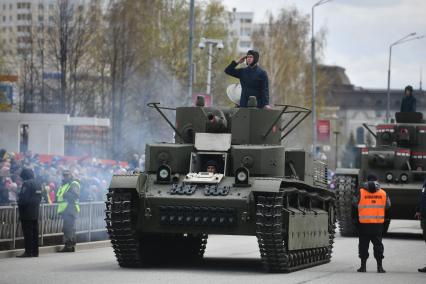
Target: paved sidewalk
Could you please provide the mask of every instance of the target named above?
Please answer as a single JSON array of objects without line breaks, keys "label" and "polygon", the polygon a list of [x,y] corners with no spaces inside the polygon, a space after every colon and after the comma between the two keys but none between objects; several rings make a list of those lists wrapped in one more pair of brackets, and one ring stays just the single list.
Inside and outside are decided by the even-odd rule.
[{"label": "paved sidewalk", "polygon": [[[110,240],[105,240],[103,241],[90,242],[82,243],[77,243],[76,247],[76,251],[81,250],[91,249],[98,248],[108,247],[112,246]],[[25,249],[16,249],[14,250],[0,251],[0,259],[7,258],[15,257],[15,256],[23,253]],[[39,254],[44,254],[57,252],[59,250],[64,246],[62,245],[57,245],[53,246],[48,246],[40,247],[39,250]]]}]

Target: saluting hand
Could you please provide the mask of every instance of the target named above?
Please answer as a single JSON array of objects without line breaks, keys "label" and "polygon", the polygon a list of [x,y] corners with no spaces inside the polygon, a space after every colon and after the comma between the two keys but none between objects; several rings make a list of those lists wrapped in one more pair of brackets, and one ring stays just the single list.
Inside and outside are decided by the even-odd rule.
[{"label": "saluting hand", "polygon": [[244,56],[240,58],[237,62],[239,64],[243,63],[246,58],[246,56]]}]

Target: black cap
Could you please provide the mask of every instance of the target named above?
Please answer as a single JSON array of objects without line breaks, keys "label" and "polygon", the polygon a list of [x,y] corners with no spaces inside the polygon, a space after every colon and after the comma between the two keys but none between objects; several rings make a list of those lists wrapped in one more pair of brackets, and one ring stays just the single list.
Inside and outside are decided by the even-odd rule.
[{"label": "black cap", "polygon": [[206,167],[209,166],[214,166],[217,170],[218,166],[218,163],[214,160],[210,160],[206,162]]},{"label": "black cap", "polygon": [[413,91],[413,87],[411,85],[407,85],[405,88],[405,91],[403,92],[409,91],[412,95]]},{"label": "black cap", "polygon": [[367,181],[377,181],[378,179],[376,175],[374,174],[370,174],[368,175],[367,176]]},{"label": "black cap", "polygon": [[253,59],[253,63],[250,65],[252,66],[258,63],[259,59],[259,52],[255,50],[249,50],[247,53],[247,55],[252,55],[254,60]]},{"label": "black cap", "polygon": [[20,176],[23,180],[27,180],[35,178],[34,177],[34,173],[32,169],[27,168],[23,168],[20,174]]}]

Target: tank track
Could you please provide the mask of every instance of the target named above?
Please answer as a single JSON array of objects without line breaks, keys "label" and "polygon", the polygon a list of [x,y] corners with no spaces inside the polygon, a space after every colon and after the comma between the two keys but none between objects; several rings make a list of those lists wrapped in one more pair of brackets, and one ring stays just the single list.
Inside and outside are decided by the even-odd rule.
[{"label": "tank track", "polygon": [[141,234],[137,232],[137,194],[132,190],[125,189],[113,190],[110,189],[107,195],[106,208],[106,217],[105,219],[108,233],[118,262],[121,267],[140,267],[152,264],[163,264],[168,261],[189,261],[198,260],[202,258],[204,254],[207,242],[207,234],[190,235],[176,234]]},{"label": "tank track", "polygon": [[141,253],[140,241],[136,231],[135,212],[137,212],[136,206],[132,192],[129,190],[112,190],[110,188],[107,194],[106,209],[106,218],[105,218],[107,230],[118,262],[121,267],[140,267],[143,263]]},{"label": "tank track", "polygon": [[343,236],[348,237],[352,237],[357,236],[358,232],[357,227],[353,224],[352,215],[352,201],[355,194],[356,184],[356,179],[352,176],[336,175],[335,178],[336,204],[337,212],[337,219],[339,223],[340,233]]},{"label": "tank track", "polygon": [[[329,231],[329,247],[304,249],[293,251],[288,251],[285,242],[285,232],[283,232],[283,217],[282,213],[284,208],[283,203],[283,192],[277,193],[262,193],[257,195],[256,216],[256,234],[258,241],[262,262],[266,271],[271,272],[290,272],[330,262],[334,241],[335,228],[334,205],[329,205],[329,216],[330,220]],[[301,207],[299,209],[303,210],[305,208]]]}]

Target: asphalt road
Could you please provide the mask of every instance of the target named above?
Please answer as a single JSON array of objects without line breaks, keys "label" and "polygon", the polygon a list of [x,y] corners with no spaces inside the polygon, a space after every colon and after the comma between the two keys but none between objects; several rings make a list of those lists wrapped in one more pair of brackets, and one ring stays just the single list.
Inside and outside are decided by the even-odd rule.
[{"label": "asphalt road", "polygon": [[183,265],[138,269],[123,269],[118,266],[111,247],[78,251],[73,254],[61,254],[55,253],[43,254],[39,258],[21,259],[16,258],[0,259],[0,283],[108,283],[201,283],[277,283],[370,283],[426,283],[426,274],[417,272],[417,268],[426,264],[426,246],[421,237],[418,222],[400,221],[393,221],[390,230],[392,234],[384,240],[385,252],[384,266],[388,273],[382,274],[376,273],[375,261],[371,257],[368,266],[368,273],[359,273],[355,272],[359,265],[359,260],[357,256],[357,239],[337,236],[333,257],[331,263],[288,274],[268,274],[263,272],[259,256],[257,244],[255,237],[228,236],[209,236],[205,257],[202,263],[193,266]]}]

